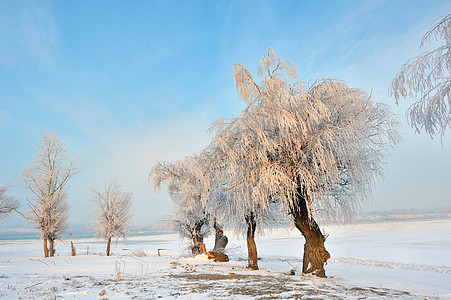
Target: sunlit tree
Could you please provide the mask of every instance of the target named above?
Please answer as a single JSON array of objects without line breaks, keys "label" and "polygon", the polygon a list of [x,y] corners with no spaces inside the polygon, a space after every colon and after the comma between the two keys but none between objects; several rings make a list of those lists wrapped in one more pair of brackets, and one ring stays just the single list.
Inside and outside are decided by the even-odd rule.
[{"label": "sunlit tree", "polygon": [[390,95],[394,97],[397,104],[401,98],[413,97],[418,99],[408,108],[407,115],[412,125],[418,133],[422,129],[432,137],[439,133],[442,139],[446,130],[451,128],[451,18],[451,14],[449,14],[434,23],[432,27],[423,37],[420,46],[421,47],[433,41],[443,41],[444,43],[434,50],[424,52],[419,55],[408,60],[401,68],[400,72],[396,75],[391,84],[389,90]]},{"label": "sunlit tree", "polygon": [[237,118],[218,120],[212,127],[216,147],[223,153],[229,177],[227,190],[234,194],[236,210],[245,210],[249,205],[248,200],[261,209],[268,209],[275,201],[290,214],[295,225],[305,237],[303,272],[325,277],[324,264],[330,256],[324,246],[325,238],[314,218],[319,217],[329,220],[345,220],[350,218],[363,201],[369,197],[375,178],[381,174],[384,158],[391,148],[399,139],[396,131],[397,121],[388,107],[380,103],[374,103],[366,93],[358,89],[348,87],[345,83],[334,80],[319,80],[309,87],[305,87],[302,82],[297,81],[294,65],[276,57],[272,48],[262,59],[257,74],[259,82],[255,81],[252,75],[243,64],[236,64],[233,69],[240,99],[247,105]]},{"label": "sunlit tree", "polygon": [[132,215],[131,209],[133,198],[133,193],[123,190],[121,186],[118,184],[115,178],[111,182],[105,185],[104,191],[91,190],[91,197],[90,199],[93,204],[93,210],[96,216],[95,223],[96,223],[95,230],[98,236],[106,240],[107,242],[106,256],[110,256],[110,246],[112,237],[124,237],[130,226],[130,222]]},{"label": "sunlit tree", "polygon": [[63,142],[56,136],[52,133],[43,132],[43,137],[32,162],[27,165],[21,172],[21,178],[25,189],[30,193],[26,200],[30,211],[25,215],[40,231],[43,240],[45,257],[54,256],[54,242],[67,227],[67,220],[69,207],[66,200],[67,192],[67,184],[74,174],[78,173],[79,169],[75,158],[66,157],[65,154],[68,150]]}]

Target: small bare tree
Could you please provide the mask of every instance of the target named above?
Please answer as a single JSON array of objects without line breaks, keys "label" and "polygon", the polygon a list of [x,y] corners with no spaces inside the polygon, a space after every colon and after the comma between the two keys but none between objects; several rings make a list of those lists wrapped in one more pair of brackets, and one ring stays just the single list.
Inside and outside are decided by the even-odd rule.
[{"label": "small bare tree", "polygon": [[29,211],[26,216],[40,231],[43,241],[44,251],[45,257],[54,256],[54,242],[67,227],[67,220],[69,207],[66,198],[66,188],[69,181],[79,170],[76,159],[66,157],[65,154],[68,150],[63,142],[56,136],[52,132],[48,133],[44,132],[41,144],[36,147],[40,150],[34,156],[34,160],[25,167],[21,172],[21,178],[25,188],[31,194],[26,199],[29,207]]},{"label": "small bare tree", "polygon": [[400,71],[393,80],[389,88],[389,94],[394,97],[397,104],[401,98],[414,97],[420,97],[407,111],[407,115],[410,119],[412,127],[419,133],[421,128],[432,137],[439,133],[443,139],[446,129],[451,129],[451,28],[451,14],[448,14],[440,20],[435,22],[432,27],[423,37],[420,46],[420,48],[434,40],[437,41],[443,39],[445,44],[430,52],[425,52],[418,56],[410,59],[402,66]]},{"label": "small bare tree", "polygon": [[92,189],[90,199],[93,204],[93,209],[96,215],[96,225],[95,230],[99,237],[105,239],[107,242],[106,256],[110,256],[110,246],[112,237],[125,237],[125,234],[130,226],[130,220],[132,215],[131,208],[133,197],[133,193],[122,190],[121,186],[117,182],[114,178],[110,183],[105,185],[105,190],[102,192]]},{"label": "small bare tree", "polygon": [[8,190],[5,186],[0,186],[0,218],[7,216],[11,211],[16,210],[19,206],[19,202],[12,197],[12,196],[8,195]]}]

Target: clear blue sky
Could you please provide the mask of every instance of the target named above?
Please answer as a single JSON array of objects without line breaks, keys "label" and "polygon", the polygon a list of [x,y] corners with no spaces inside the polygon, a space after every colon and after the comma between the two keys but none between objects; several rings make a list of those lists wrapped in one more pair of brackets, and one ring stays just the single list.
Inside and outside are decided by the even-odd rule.
[{"label": "clear blue sky", "polygon": [[[172,206],[167,193],[155,194],[147,176],[155,161],[180,159],[197,152],[209,143],[208,127],[216,118],[237,115],[243,107],[237,98],[231,65],[240,61],[253,71],[269,47],[273,47],[279,56],[295,63],[300,79],[307,82],[324,77],[331,77],[347,81],[349,85],[371,92],[374,100],[389,103],[400,116],[404,141],[387,162],[385,181],[378,184],[372,201],[365,210],[379,210],[397,208],[432,208],[451,205],[451,135],[447,133],[442,147],[439,137],[433,140],[425,134],[415,135],[403,115],[409,103],[395,106],[387,91],[389,83],[406,60],[418,54],[420,39],[435,19],[451,12],[451,1],[164,1],[0,1],[0,185],[6,185],[25,207],[25,193],[19,186],[19,171],[32,158],[44,130],[52,131],[65,142],[83,169],[70,183],[69,198],[71,223],[80,224],[89,221],[89,189],[101,189],[105,181],[116,177],[125,188],[135,192],[134,224],[153,224]],[[2,224],[11,225],[22,223],[17,217],[10,217]]]}]

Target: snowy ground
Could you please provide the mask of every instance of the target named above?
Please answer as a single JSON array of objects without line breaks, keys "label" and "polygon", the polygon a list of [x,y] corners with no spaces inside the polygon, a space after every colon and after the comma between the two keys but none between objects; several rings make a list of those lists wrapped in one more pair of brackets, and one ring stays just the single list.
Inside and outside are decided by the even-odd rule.
[{"label": "snowy ground", "polygon": [[[70,240],[60,241],[56,244],[57,257],[43,259],[41,240],[0,241],[0,299],[53,299],[57,298],[112,299],[155,299],[159,298],[216,299],[275,299],[279,298],[300,299],[394,299],[451,298],[451,220],[435,220],[433,221],[362,224],[353,227],[327,226],[324,231],[330,235],[325,245],[332,256],[326,267],[328,278],[324,279],[308,276],[292,276],[283,274],[293,268],[300,267],[303,241],[298,232],[280,229],[269,233],[265,236],[257,239],[261,271],[252,271],[245,268],[247,252],[245,241],[229,234],[228,254],[232,261],[225,263],[214,263],[201,256],[193,258],[186,255],[186,244],[180,242],[175,235],[133,237],[112,246],[113,255],[109,257],[102,256],[106,243],[92,239],[72,239],[78,251],[76,257],[70,256]],[[213,239],[207,239],[207,249],[213,246]]]}]

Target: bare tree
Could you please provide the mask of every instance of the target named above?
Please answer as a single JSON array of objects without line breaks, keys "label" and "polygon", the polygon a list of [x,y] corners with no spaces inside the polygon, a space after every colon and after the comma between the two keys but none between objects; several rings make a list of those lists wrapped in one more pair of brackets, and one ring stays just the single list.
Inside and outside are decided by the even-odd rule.
[{"label": "bare tree", "polygon": [[0,186],[0,218],[4,217],[10,213],[11,211],[16,210],[19,206],[19,202],[13,198],[14,197],[8,195],[8,190],[5,186]]},{"label": "bare tree", "polygon": [[324,247],[325,237],[313,217],[320,217],[330,220],[348,220],[364,200],[370,196],[372,184],[381,171],[384,158],[399,138],[396,129],[398,123],[387,106],[371,101],[369,96],[361,90],[348,87],[344,82],[333,80],[319,80],[307,89],[296,78],[296,71],[293,64],[277,58],[271,48],[267,55],[262,58],[257,74],[260,79],[259,85],[243,64],[235,64],[234,69],[235,80],[240,97],[247,106],[237,118],[218,120],[211,128],[216,134],[214,138],[215,145],[223,154],[229,175],[227,191],[233,191],[235,209],[245,211],[249,204],[247,199],[262,209],[268,209],[275,200],[291,215],[296,228],[300,230],[305,239],[303,267],[303,273],[310,273],[321,277],[325,276],[324,264],[330,256]]},{"label": "bare tree", "polygon": [[401,98],[414,97],[419,97],[417,101],[408,108],[407,114],[410,119],[412,127],[419,133],[421,128],[432,137],[439,133],[443,139],[446,129],[451,129],[451,50],[451,14],[448,14],[439,21],[435,21],[432,27],[423,37],[420,46],[420,48],[434,40],[437,41],[444,40],[445,44],[440,46],[436,49],[429,52],[425,52],[416,57],[410,59],[402,66],[400,71],[393,80],[389,88],[389,94],[394,97],[397,104]]},{"label": "bare tree", "polygon": [[74,174],[78,173],[79,169],[75,158],[66,157],[65,154],[68,150],[63,142],[56,136],[51,133],[44,132],[41,144],[36,147],[40,150],[34,156],[34,160],[25,167],[21,172],[21,178],[25,188],[31,194],[26,199],[29,207],[29,211],[26,216],[40,231],[43,241],[44,251],[45,257],[54,256],[54,242],[67,227],[68,205],[66,199],[67,191],[66,193],[67,184]]},{"label": "bare tree", "polygon": [[105,184],[105,190],[102,192],[92,189],[90,199],[93,204],[93,209],[96,215],[96,225],[95,230],[98,236],[106,240],[107,242],[106,256],[110,256],[110,246],[112,237],[124,237],[130,225],[130,220],[132,215],[131,208],[133,197],[133,193],[122,190],[121,186],[117,182],[114,178],[109,184]]}]

